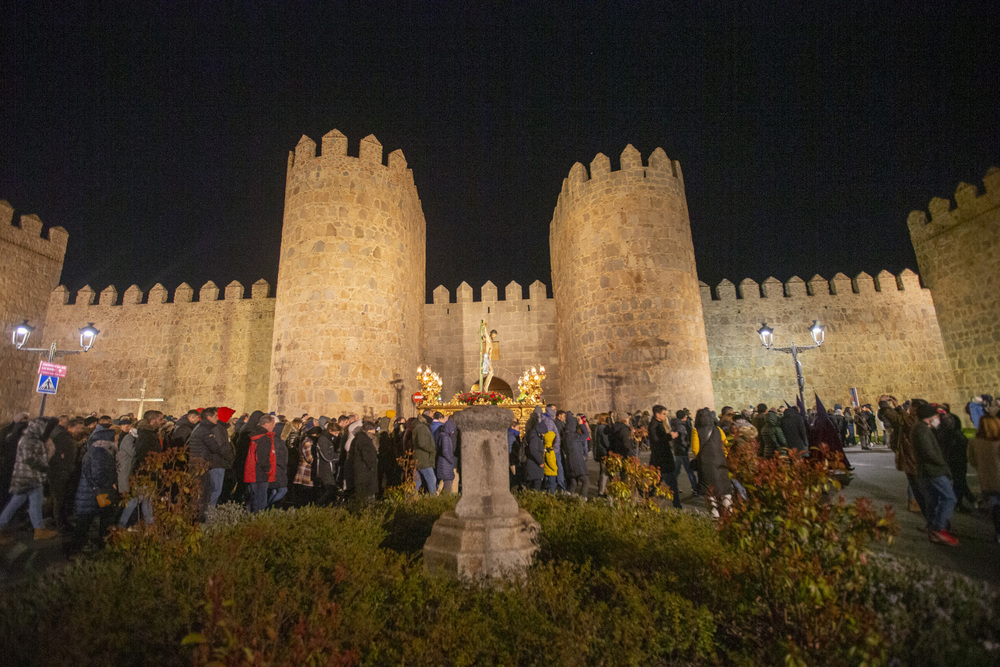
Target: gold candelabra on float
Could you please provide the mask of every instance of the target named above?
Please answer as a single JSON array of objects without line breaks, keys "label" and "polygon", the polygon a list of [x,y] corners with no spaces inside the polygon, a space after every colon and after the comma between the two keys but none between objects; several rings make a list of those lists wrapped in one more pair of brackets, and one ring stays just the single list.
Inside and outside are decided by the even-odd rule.
[{"label": "gold candelabra on float", "polygon": [[529,370],[525,371],[518,381],[518,386],[521,400],[526,400],[533,403],[540,403],[542,394],[542,382],[547,377],[545,372],[544,365],[539,367],[533,367]]},{"label": "gold candelabra on float", "polygon": [[416,377],[421,388],[421,392],[424,396],[424,402],[429,403],[436,403],[440,402],[440,394],[442,387],[442,382],[441,377],[428,366],[426,367],[418,367]]}]

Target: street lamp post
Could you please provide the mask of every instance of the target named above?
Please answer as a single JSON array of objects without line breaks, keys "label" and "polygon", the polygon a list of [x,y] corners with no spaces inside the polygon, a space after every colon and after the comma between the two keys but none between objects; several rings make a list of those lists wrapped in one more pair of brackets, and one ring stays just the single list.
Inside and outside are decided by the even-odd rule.
[{"label": "street lamp post", "polygon": [[[12,344],[19,350],[29,352],[46,352],[49,364],[59,357],[90,351],[100,331],[95,328],[92,322],[79,329],[81,350],[58,350],[56,343],[52,342],[48,348],[34,348],[24,347],[35,328],[30,325],[26,319],[20,324],[15,326],[12,335]],[[39,417],[44,415],[47,394],[43,393]]]},{"label": "street lamp post", "polygon": [[825,340],[825,326],[815,319],[810,327],[810,332],[815,345],[797,346],[793,340],[789,347],[773,347],[773,330],[765,322],[757,332],[765,349],[791,354],[794,363],[797,379],[799,403],[805,405],[803,394],[804,388],[804,379],[801,363],[798,358],[799,352],[812,349],[819,348]]}]

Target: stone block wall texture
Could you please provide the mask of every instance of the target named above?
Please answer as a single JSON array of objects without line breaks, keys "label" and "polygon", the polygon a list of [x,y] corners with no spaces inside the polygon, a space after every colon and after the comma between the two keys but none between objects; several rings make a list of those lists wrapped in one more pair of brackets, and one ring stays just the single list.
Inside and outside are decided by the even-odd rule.
[{"label": "stone block wall texture", "polygon": [[[43,222],[35,215],[21,215],[19,227],[12,225],[14,210],[7,201],[0,201],[0,254],[3,258],[4,267],[0,274],[0,320],[3,324],[0,341],[0,422],[7,422],[17,411],[28,410],[34,398],[40,354],[16,350],[11,343],[12,328],[27,319],[30,325],[36,328],[25,347],[40,347],[50,342],[50,334],[45,325],[50,292],[58,284],[69,234],[61,227],[51,227],[45,238],[42,234]],[[78,350],[78,335],[75,341],[71,338],[67,343]]]},{"label": "stone block wall texture", "polygon": [[880,394],[889,393],[902,399],[918,397],[955,404],[959,398],[937,323],[930,291],[921,288],[917,275],[907,270],[898,277],[884,271],[874,278],[863,272],[853,279],[839,273],[828,281],[817,275],[807,283],[796,277],[783,284],[772,278],[760,285],[747,278],[737,289],[730,281],[722,281],[712,294],[708,285],[701,284],[716,409],[728,404],[739,409],[765,401],[768,405],[795,404],[797,389],[792,355],[763,348],[757,331],[765,320],[774,330],[774,346],[812,345],[809,325],[817,319],[826,326],[826,341],[821,348],[801,352],[807,406],[812,406],[815,392],[831,410],[834,404],[850,405],[849,388],[857,388],[860,402],[875,405]]},{"label": "stone block wall texture", "polygon": [[67,377],[60,381],[58,394],[47,401],[47,414],[121,414],[138,411],[138,402],[122,403],[116,399],[138,397],[144,378],[147,382],[146,397],[166,399],[162,404],[147,404],[146,409],[159,409],[176,416],[196,407],[227,406],[241,412],[267,408],[272,334],[275,303],[264,280],[253,285],[251,298],[245,298],[243,286],[234,281],[225,288],[224,299],[219,300],[219,288],[211,281],[199,290],[199,301],[192,301],[193,290],[185,283],[175,289],[172,302],[167,303],[167,290],[159,283],[150,290],[145,304],[138,286],[128,287],[120,301],[114,286],[101,291],[99,303],[93,303],[95,292],[87,286],[78,292],[74,304],[69,304],[69,292],[62,286],[52,292],[46,327],[48,335],[68,347],[78,347],[78,328],[91,321],[101,333],[90,352],[69,356],[62,361],[68,366]]},{"label": "stone block wall texture", "polygon": [[467,391],[479,381],[480,346],[479,331],[480,320],[486,320],[489,329],[497,330],[499,358],[493,362],[495,377],[509,385],[514,396],[518,396],[517,381],[523,372],[534,366],[545,366],[547,378],[543,383],[544,396],[548,401],[561,402],[556,330],[556,307],[553,299],[547,298],[545,285],[537,281],[530,286],[529,298],[524,299],[521,285],[513,281],[505,287],[504,300],[498,300],[496,287],[490,282],[483,286],[481,300],[474,300],[472,287],[463,282],[456,292],[456,302],[450,304],[450,292],[441,285],[433,291],[433,303],[425,305],[426,346],[421,358],[442,376],[442,399],[447,400],[457,393]]},{"label": "stone block wall texture", "polygon": [[670,406],[712,403],[713,397],[708,350],[684,185],[679,163],[670,161],[662,149],[656,148],[645,167],[637,150],[630,145],[622,152],[620,170],[612,172],[609,158],[599,153],[591,163],[589,176],[583,165],[576,162],[564,182],[550,227],[550,249],[554,298],[557,310],[561,394],[567,404],[591,413],[610,404],[611,388],[599,375],[621,376],[615,407],[647,409],[658,401]]},{"label": "stone block wall texture", "polygon": [[959,183],[955,195],[957,206],[953,209],[949,200],[934,197],[929,203],[930,221],[924,211],[910,212],[908,225],[924,285],[931,290],[943,339],[964,404],[973,396],[985,393],[1000,395],[1000,290],[997,286],[1000,274],[1000,168],[992,167],[984,178],[985,192],[980,196],[975,185]]},{"label": "stone block wall texture", "polygon": [[384,165],[382,147],[373,135],[361,140],[358,158],[347,155],[347,138],[335,129],[323,137],[319,156],[314,142],[304,135],[288,160],[284,218],[276,299],[269,406],[278,411],[325,413],[334,406],[341,412],[380,413],[395,406],[395,392],[389,382],[401,377],[407,395],[416,389],[415,373],[424,337],[425,221],[413,177],[400,150],[393,151]]}]

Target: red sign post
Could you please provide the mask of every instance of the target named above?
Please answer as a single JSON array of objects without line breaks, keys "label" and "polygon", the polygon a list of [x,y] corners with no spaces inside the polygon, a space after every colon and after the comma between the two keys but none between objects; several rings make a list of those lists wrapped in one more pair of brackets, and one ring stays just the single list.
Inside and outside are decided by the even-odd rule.
[{"label": "red sign post", "polygon": [[419,391],[413,393],[412,398],[415,405],[419,405],[424,399],[423,394]]}]

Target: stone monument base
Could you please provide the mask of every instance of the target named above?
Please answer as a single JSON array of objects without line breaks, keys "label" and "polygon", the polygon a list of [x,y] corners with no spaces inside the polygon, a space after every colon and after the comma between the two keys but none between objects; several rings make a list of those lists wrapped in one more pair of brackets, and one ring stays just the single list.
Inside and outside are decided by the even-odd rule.
[{"label": "stone monument base", "polygon": [[534,553],[539,549],[535,541],[540,526],[526,510],[519,510],[517,516],[459,517],[453,512],[446,512],[435,522],[431,535],[424,545],[423,554],[425,568],[430,572],[445,572],[463,579],[497,578],[508,576],[522,576],[524,571],[531,564]]}]

